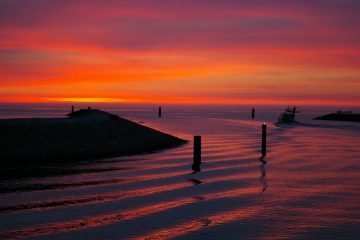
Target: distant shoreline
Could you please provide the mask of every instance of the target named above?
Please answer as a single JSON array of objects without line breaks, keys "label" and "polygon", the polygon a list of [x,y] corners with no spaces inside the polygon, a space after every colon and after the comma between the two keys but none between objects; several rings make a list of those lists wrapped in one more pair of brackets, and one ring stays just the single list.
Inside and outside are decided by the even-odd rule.
[{"label": "distant shoreline", "polygon": [[103,111],[83,109],[75,112],[66,118],[51,118],[7,119],[0,119],[0,166],[16,166],[17,164],[28,165],[63,163],[122,156],[148,153],[185,144],[187,141],[147,127]]},{"label": "distant shoreline", "polygon": [[312,119],[317,120],[324,120],[339,121],[356,122],[360,122],[360,114],[353,113],[349,112],[343,112],[339,111],[339,112],[325,115],[318,117]]}]

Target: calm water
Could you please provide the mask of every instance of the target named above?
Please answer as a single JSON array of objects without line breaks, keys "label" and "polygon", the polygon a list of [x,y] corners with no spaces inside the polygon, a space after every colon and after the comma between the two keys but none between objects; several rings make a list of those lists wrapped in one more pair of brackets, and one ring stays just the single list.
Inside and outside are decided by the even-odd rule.
[{"label": "calm water", "polygon": [[[0,238],[28,239],[360,239],[360,123],[313,122],[311,118],[337,109],[302,108],[298,119],[303,123],[296,126],[277,127],[273,125],[282,109],[278,107],[258,107],[256,120],[249,119],[251,107],[204,106],[200,107],[163,106],[164,118],[156,118],[156,106],[107,106],[100,107],[151,127],[191,140],[193,135],[202,135],[203,149],[202,172],[192,174],[192,142],[184,146],[154,154],[106,159],[69,166],[47,167],[35,170],[43,177],[12,177],[3,173],[0,179]],[[26,106],[10,106],[0,105],[0,117],[58,117],[69,111],[69,106],[58,105]],[[268,149],[267,164],[263,165],[259,160],[260,155],[261,121],[268,122]],[[20,176],[24,169],[14,169]]]}]

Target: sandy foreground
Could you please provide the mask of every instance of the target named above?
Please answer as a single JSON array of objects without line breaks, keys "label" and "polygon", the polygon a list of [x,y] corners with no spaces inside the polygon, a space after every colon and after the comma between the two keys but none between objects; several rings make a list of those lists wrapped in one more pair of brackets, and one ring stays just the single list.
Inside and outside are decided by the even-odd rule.
[{"label": "sandy foreground", "polygon": [[93,110],[83,109],[70,114],[70,116],[65,118],[42,118],[20,119],[0,119],[0,165],[13,165],[18,163],[27,164],[64,162],[68,162],[78,160],[87,160],[118,156],[146,153],[177,146],[187,142],[181,139],[141,125],[114,115],[98,110]]}]

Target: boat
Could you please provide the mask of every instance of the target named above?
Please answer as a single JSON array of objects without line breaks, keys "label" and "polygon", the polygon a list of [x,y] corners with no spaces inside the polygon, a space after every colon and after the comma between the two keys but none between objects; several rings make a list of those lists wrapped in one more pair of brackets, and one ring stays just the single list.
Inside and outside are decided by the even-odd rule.
[{"label": "boat", "polygon": [[296,113],[300,113],[299,112],[295,106],[294,107],[290,107],[290,105],[280,116],[277,123],[279,124],[288,123],[292,123],[296,122],[295,119]]}]

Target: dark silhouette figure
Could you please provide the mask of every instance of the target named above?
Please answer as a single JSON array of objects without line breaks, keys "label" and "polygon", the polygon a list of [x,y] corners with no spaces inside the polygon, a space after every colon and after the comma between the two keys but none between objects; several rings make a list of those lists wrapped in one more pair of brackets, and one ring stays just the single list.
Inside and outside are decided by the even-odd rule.
[{"label": "dark silhouette figure", "polygon": [[194,136],[194,144],[193,161],[192,169],[194,172],[198,172],[202,169],[200,169],[201,159],[201,136]]},{"label": "dark silhouette figure", "polygon": [[161,105],[158,109],[158,115],[160,119],[162,116],[162,110]]},{"label": "dark silhouette figure", "polygon": [[252,119],[256,118],[255,117],[255,110],[256,109],[252,108]]}]

